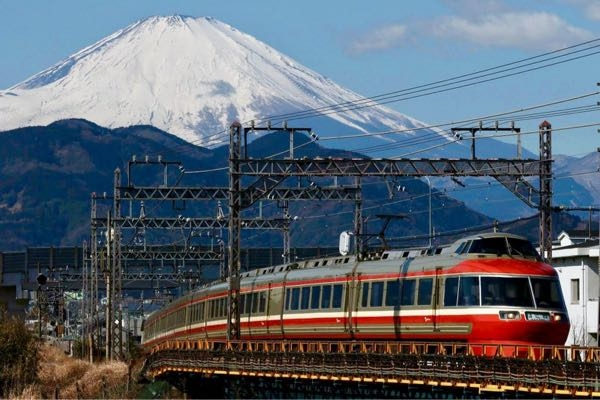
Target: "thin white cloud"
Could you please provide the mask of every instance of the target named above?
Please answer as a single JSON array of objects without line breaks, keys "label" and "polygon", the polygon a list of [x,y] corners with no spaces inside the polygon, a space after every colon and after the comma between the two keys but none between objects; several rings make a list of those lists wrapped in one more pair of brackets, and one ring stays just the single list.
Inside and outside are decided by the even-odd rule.
[{"label": "thin white cloud", "polygon": [[505,1],[495,0],[441,0],[445,5],[455,13],[464,16],[480,15],[483,13],[499,13],[509,11],[509,7]]},{"label": "thin white cloud", "polygon": [[590,19],[596,21],[600,21],[600,2],[596,0],[596,1],[587,1],[584,7],[585,12],[585,16]]},{"label": "thin white cloud", "polygon": [[580,10],[583,17],[589,20],[596,21],[600,21],[600,1],[596,0],[563,0],[563,1],[567,7],[575,7]]},{"label": "thin white cloud", "polygon": [[[506,12],[480,13],[475,16],[446,16],[426,21],[417,21],[409,25],[401,24],[394,24],[375,29],[354,40],[348,48],[350,54],[359,55],[367,53],[384,51],[406,45],[411,42],[421,43],[427,39],[434,39],[451,43],[454,45],[469,44],[482,47],[515,48],[531,51],[546,51],[564,47],[595,38],[592,33],[584,29],[571,25],[555,14],[544,12],[504,11]],[[600,0],[585,3],[589,18],[596,16],[600,21]],[[460,0],[455,3],[464,6],[472,1],[471,0]],[[490,10],[496,3],[490,0],[487,5]]]},{"label": "thin white cloud", "polygon": [[400,24],[393,24],[376,29],[357,39],[351,44],[348,50],[352,54],[358,55],[360,54],[379,51],[401,46],[405,41],[407,33],[407,26]]},{"label": "thin white cloud", "polygon": [[511,12],[501,14],[489,15],[473,19],[468,19],[460,17],[444,17],[439,19],[430,33],[441,39],[456,39],[487,47],[509,47],[530,50],[544,50],[560,48],[593,38],[591,33],[583,29],[570,25],[556,15],[544,12]]}]

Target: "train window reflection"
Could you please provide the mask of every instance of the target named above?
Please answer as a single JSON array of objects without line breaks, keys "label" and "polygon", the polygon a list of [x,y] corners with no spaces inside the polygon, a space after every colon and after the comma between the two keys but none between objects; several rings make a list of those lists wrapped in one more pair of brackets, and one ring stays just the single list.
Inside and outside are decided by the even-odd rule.
[{"label": "train window reflection", "polygon": [[266,310],[266,304],[267,296],[267,292],[263,291],[259,293],[259,313],[264,313]]},{"label": "train window reflection", "polygon": [[462,276],[460,279],[459,292],[458,301],[458,305],[464,306],[473,305],[479,305],[479,277],[474,277]]},{"label": "train window reflection", "polygon": [[321,303],[321,308],[330,308],[331,300],[331,287],[332,286],[328,285],[323,286],[323,287]]},{"label": "train window reflection", "polygon": [[457,306],[458,286],[458,277],[453,277],[451,278],[446,278],[445,282],[444,291],[444,306]]},{"label": "train window reflection", "polygon": [[310,287],[302,287],[301,304],[300,309],[305,310],[309,308],[310,294]]},{"label": "train window reflection", "polygon": [[369,291],[369,284],[368,282],[364,282],[362,286],[362,291],[361,306],[363,307],[367,307],[368,303]]},{"label": "train window reflection", "polygon": [[381,307],[383,302],[383,294],[384,282],[373,282],[371,286],[371,291],[370,306],[373,307]]},{"label": "train window reflection", "polygon": [[531,278],[535,301],[538,308],[563,308],[563,301],[558,279]]},{"label": "train window reflection", "polygon": [[251,297],[252,295],[253,294],[249,293],[246,295],[245,306],[245,312],[246,314],[250,314],[252,305]]},{"label": "train window reflection", "polygon": [[299,309],[299,305],[300,289],[298,288],[292,288],[292,292],[290,308],[292,310],[297,310]]},{"label": "train window reflection", "polygon": [[401,305],[413,305],[415,295],[416,281],[413,279],[402,280],[401,291]]},{"label": "train window reflection", "polygon": [[246,294],[242,294],[244,295],[240,295],[239,301],[239,305],[240,313],[245,313],[245,306],[246,298]]},{"label": "train window reflection", "polygon": [[312,288],[311,301],[311,309],[318,309],[319,307],[321,286],[313,286]]},{"label": "train window reflection", "polygon": [[337,285],[333,285],[333,290],[332,307],[335,308],[340,308],[342,303],[342,298],[343,286],[340,284],[335,284]]},{"label": "train window reflection", "polygon": [[289,289],[286,289],[285,305],[285,309],[288,310],[290,309],[291,293],[291,289],[287,288]]},{"label": "train window reflection", "polygon": [[393,281],[388,281],[387,284],[385,304],[387,306],[396,306],[399,304],[400,296],[400,280],[395,280]]},{"label": "train window reflection", "polygon": [[419,280],[419,286],[417,302],[418,305],[427,305],[431,304],[431,301],[433,289],[433,278],[424,278]]},{"label": "train window reflection", "polygon": [[534,258],[538,260],[542,260],[539,254],[534,247],[529,241],[521,239],[512,238],[508,238],[508,241],[511,252],[512,255],[526,257]]},{"label": "train window reflection", "polygon": [[494,277],[481,277],[482,305],[499,305],[510,306],[533,307],[533,300],[529,284],[529,280],[525,277],[521,278],[516,277],[512,278]]},{"label": "train window reflection", "polygon": [[506,243],[505,237],[499,237],[495,238],[493,237],[491,238],[485,238],[474,240],[472,241],[468,251],[470,253],[493,254],[497,255],[501,255],[508,254],[507,241]]}]

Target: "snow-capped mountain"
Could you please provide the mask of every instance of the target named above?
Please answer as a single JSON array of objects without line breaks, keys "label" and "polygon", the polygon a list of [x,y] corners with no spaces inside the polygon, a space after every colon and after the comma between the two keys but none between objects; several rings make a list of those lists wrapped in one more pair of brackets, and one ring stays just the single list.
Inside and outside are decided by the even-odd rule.
[{"label": "snow-capped mountain", "polygon": [[[196,144],[207,146],[223,143],[228,127],[236,120],[246,123],[252,120],[265,124],[265,117],[291,113],[355,101],[363,97],[314,72],[255,38],[213,18],[198,18],[179,16],[147,18],[122,29],[24,81],[0,92],[0,112],[3,116],[0,131],[26,126],[45,125],[57,120],[69,118],[83,118],[109,128],[142,124],[152,125]],[[369,136],[361,140],[352,139],[321,141],[322,145],[350,150],[375,146],[389,155],[402,155],[420,148],[433,148],[426,155],[455,156],[468,154],[466,142],[443,147],[454,138],[440,130],[412,130],[426,125],[382,105],[342,110],[322,116],[289,121],[289,126],[310,126],[323,138],[398,130],[403,133]],[[403,140],[404,145],[392,145],[398,140]],[[368,155],[383,155],[381,150]],[[275,120],[280,127],[283,119]]]}]

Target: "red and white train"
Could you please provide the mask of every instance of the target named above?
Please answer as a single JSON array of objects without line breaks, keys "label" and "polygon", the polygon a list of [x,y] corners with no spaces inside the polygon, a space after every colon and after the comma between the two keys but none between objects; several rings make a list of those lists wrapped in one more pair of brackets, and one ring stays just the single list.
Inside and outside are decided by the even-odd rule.
[{"label": "red and white train", "polygon": [[[571,327],[556,271],[541,260],[533,245],[523,237],[504,233],[487,233],[464,238],[444,248],[385,251],[372,259],[360,260],[351,255],[317,259],[264,268],[242,273],[239,298],[241,339],[280,340],[381,340],[509,344],[514,345],[563,345]],[[151,315],[144,323],[143,345],[150,347],[168,340],[225,339],[227,332],[227,282],[216,282],[191,292]]]}]

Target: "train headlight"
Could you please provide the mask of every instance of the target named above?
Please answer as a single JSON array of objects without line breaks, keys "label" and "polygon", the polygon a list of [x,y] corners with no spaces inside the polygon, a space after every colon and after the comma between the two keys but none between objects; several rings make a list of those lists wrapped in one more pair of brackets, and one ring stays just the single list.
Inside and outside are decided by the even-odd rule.
[{"label": "train headlight", "polygon": [[499,315],[500,319],[507,320],[517,320],[521,318],[520,313],[517,311],[499,311]]},{"label": "train headlight", "polygon": [[564,314],[560,313],[555,313],[553,314],[552,315],[552,320],[555,322],[561,322],[566,321],[566,317]]}]

